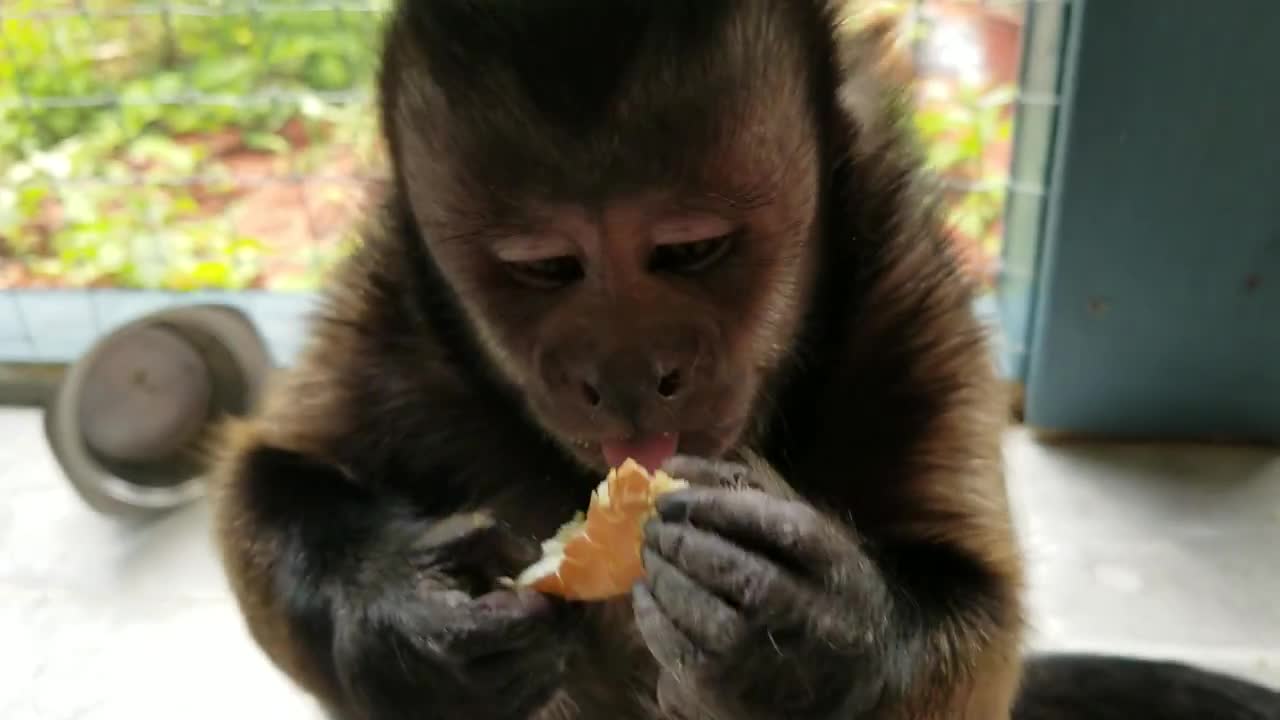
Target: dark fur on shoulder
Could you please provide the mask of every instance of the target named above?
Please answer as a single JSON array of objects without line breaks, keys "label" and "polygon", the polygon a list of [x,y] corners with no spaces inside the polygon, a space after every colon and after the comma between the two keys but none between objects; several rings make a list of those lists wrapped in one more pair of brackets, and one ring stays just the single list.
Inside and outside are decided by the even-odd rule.
[{"label": "dark fur on shoulder", "polygon": [[[796,128],[811,147],[758,146],[746,157],[773,164],[779,177],[814,169],[817,192],[797,195],[796,208],[814,208],[813,238],[766,287],[744,284],[735,291],[755,324],[742,342],[764,375],[736,449],[751,451],[832,522],[832,532],[857,539],[868,572],[887,589],[875,643],[884,683],[867,718],[981,718],[1003,716],[1017,686],[1022,629],[1021,570],[1002,480],[1000,433],[1006,409],[984,332],[970,310],[971,291],[942,237],[942,218],[907,131],[902,89],[879,78],[879,44],[840,35],[835,13],[823,3],[437,0],[402,3],[389,31],[382,87],[384,120],[395,164],[394,186],[358,252],[333,278],[299,363],[283,373],[257,416],[228,430],[214,485],[218,543],[250,631],[275,663],[332,709],[350,718],[505,717],[658,718],[658,667],[634,630],[630,602],[544,610],[545,622],[494,640],[496,656],[530,659],[524,684],[490,696],[488,705],[466,704],[473,672],[453,664],[424,604],[488,593],[581,505],[600,475],[575,461],[527,407],[513,358],[484,316],[494,297],[444,272],[427,245],[448,227],[465,239],[506,221],[514,198],[528,191],[552,200],[586,199],[656,184],[697,184],[708,152],[741,161],[719,142],[767,127]],[[479,512],[473,536],[425,540],[440,522]],[[764,204],[802,182],[733,189]]]}]

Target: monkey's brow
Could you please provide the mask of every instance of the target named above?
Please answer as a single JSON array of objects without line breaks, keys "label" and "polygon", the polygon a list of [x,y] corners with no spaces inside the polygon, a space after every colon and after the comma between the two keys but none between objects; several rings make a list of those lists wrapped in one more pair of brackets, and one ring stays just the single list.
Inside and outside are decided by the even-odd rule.
[{"label": "monkey's brow", "polygon": [[[670,191],[674,210],[685,212],[720,212],[741,213],[769,205],[775,198],[777,190],[769,178],[749,182],[730,182],[715,180],[674,182]],[[439,238],[447,243],[489,243],[505,237],[536,234],[547,227],[547,220],[529,212],[521,203],[505,198],[498,200],[491,198],[484,210],[474,208],[453,215],[451,232]]]},{"label": "monkey's brow", "polygon": [[470,224],[456,231],[443,236],[439,239],[448,243],[471,244],[479,242],[489,243],[505,237],[521,234],[529,234],[535,226],[531,224],[514,223],[495,220],[491,222],[481,222]]},{"label": "monkey's brow", "polygon": [[455,207],[450,214],[450,232],[440,237],[442,241],[453,243],[487,242],[515,234],[527,234],[535,232],[545,224],[541,220],[526,212],[520,203],[507,198],[497,199],[491,196],[487,201],[465,209]]},{"label": "monkey's brow", "polygon": [[679,207],[683,210],[722,210],[726,209],[740,212],[752,210],[770,204],[776,195],[776,190],[767,183],[756,183],[750,184],[738,183],[713,188],[707,187],[696,190],[691,190],[680,193]]}]

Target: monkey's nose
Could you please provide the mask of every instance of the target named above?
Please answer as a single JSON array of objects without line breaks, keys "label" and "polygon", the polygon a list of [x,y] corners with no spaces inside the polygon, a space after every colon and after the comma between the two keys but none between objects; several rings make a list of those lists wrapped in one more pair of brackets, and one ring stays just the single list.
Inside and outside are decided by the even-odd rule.
[{"label": "monkey's nose", "polygon": [[587,357],[568,362],[552,362],[545,377],[550,389],[566,409],[572,407],[597,413],[625,423],[633,423],[681,400],[691,389],[687,358],[671,353],[632,351],[616,352],[603,357]]},{"label": "monkey's nose", "polygon": [[665,400],[671,400],[676,398],[681,392],[683,388],[683,377],[680,369],[677,368],[660,375],[657,386],[657,392],[659,396]]},{"label": "monkey's nose", "polygon": [[[654,373],[650,376],[655,379],[646,382],[647,378],[643,378],[638,382],[630,382],[624,378],[616,378],[620,383],[610,388],[608,394],[614,396],[614,405],[627,405],[625,395],[638,395],[651,393],[664,402],[677,399],[684,389],[682,372],[678,368],[662,373]],[[601,390],[597,382],[584,379],[579,382],[580,399],[590,408],[598,408],[605,402],[605,394]],[[628,389],[637,385],[649,385],[646,390],[629,391]],[[637,397],[633,399],[644,403],[649,398]]]},{"label": "monkey's nose", "polygon": [[601,404],[602,398],[599,392],[593,383],[588,381],[582,381],[581,386],[582,396],[585,402],[589,407],[596,408]]},{"label": "monkey's nose", "polygon": [[[674,401],[684,393],[684,376],[679,368],[665,373],[655,373],[636,382],[636,378],[611,378],[617,381],[606,385],[607,389],[602,390],[599,383],[589,379],[582,379],[579,383],[579,396],[583,404],[594,409],[604,405],[606,399],[611,400],[610,405],[620,409],[651,401],[656,397],[661,401]],[[636,386],[649,386],[644,389]]]}]

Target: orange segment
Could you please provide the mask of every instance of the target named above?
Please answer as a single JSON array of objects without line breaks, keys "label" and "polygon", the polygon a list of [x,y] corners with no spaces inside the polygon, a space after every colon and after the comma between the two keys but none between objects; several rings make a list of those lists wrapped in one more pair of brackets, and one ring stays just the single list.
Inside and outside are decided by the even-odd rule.
[{"label": "orange segment", "polygon": [[515,584],[572,600],[597,601],[627,594],[634,583],[643,576],[641,549],[644,523],[655,513],[654,506],[660,494],[687,487],[686,482],[672,478],[662,471],[651,474],[633,460],[629,459],[620,466],[612,470],[593,492],[586,513],[580,513],[542,545],[543,557],[516,577]]}]

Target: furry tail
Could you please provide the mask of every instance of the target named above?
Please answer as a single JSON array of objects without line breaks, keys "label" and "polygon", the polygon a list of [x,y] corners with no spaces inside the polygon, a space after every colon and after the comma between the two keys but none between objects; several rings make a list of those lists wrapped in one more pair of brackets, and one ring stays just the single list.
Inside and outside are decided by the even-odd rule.
[{"label": "furry tail", "polygon": [[1179,663],[1097,655],[1052,654],[1029,658],[1025,670],[1023,686],[1012,716],[1016,720],[1280,720],[1280,692],[1239,679]]}]

